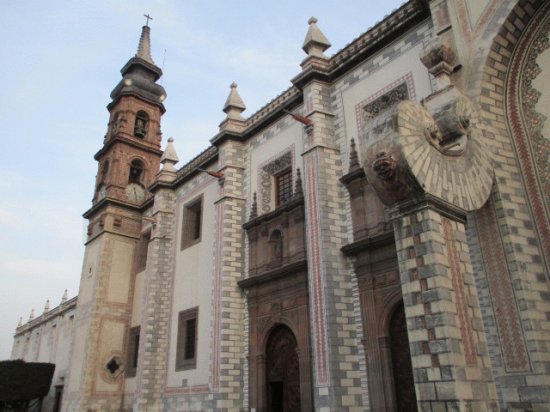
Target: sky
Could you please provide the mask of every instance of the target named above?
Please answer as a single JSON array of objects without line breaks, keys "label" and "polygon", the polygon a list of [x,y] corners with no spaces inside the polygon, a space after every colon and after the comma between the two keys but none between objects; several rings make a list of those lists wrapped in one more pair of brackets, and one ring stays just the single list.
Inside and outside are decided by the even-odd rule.
[{"label": "sky", "polygon": [[70,299],[77,295],[83,256],[87,221],[81,216],[91,205],[97,166],[93,156],[100,148],[107,129],[109,94],[121,78],[120,69],[136,52],[145,13],[154,18],[150,23],[153,60],[165,73],[159,82],[167,90],[166,113],[162,118],[163,147],[168,137],[173,137],[181,166],[207,147],[225,116],[221,110],[234,80],[239,86],[238,91],[248,109],[242,114],[247,118],[291,85],[290,80],[300,72],[300,62],[307,56],[301,49],[311,15],[318,18],[318,26],[333,45],[325,54],[332,56],[401,4],[403,0],[304,0],[300,1],[222,0],[104,0],[54,1],[23,0],[1,2],[0,27],[0,54],[3,60],[0,75],[0,360],[10,358],[14,331],[21,316],[26,323],[33,308],[37,316],[42,313],[47,299],[51,308],[58,305],[66,288]]}]

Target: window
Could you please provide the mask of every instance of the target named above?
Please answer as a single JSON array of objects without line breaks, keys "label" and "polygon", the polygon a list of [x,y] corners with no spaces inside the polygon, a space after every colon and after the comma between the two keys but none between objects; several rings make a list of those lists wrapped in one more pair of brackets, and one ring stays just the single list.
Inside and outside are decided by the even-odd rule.
[{"label": "window", "polygon": [[150,240],[151,236],[151,232],[147,232],[142,234],[139,241],[137,245],[136,256],[136,272],[140,272],[146,269],[147,257],[148,247]]},{"label": "window", "polygon": [[291,200],[292,196],[292,173],[291,169],[288,169],[275,176],[275,193],[276,205],[277,207]]},{"label": "window", "polygon": [[143,138],[146,136],[147,132],[148,122],[149,118],[146,112],[142,111],[139,111],[136,116],[135,124],[134,129],[134,134],[136,137]]},{"label": "window", "polygon": [[132,183],[132,182],[137,183],[141,182],[143,175],[143,171],[144,169],[143,164],[140,160],[136,159],[133,159],[130,165],[129,178],[129,182]]},{"label": "window", "polygon": [[196,368],[197,350],[197,340],[198,312],[198,308],[193,308],[179,313],[178,324],[178,330],[176,351],[176,371],[191,369]]},{"label": "window", "polygon": [[129,334],[128,349],[127,356],[126,377],[135,377],[137,371],[139,347],[140,333],[140,327],[138,326],[130,329]]},{"label": "window", "polygon": [[200,198],[195,200],[184,206],[183,212],[181,250],[201,241],[202,219],[202,195]]}]

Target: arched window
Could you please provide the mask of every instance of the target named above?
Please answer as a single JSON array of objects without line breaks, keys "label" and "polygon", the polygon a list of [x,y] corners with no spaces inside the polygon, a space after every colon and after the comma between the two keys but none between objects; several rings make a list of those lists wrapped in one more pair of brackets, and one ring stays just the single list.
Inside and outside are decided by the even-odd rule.
[{"label": "arched window", "polygon": [[141,182],[143,178],[144,167],[142,161],[138,160],[139,159],[135,159],[130,163],[129,179],[128,179],[130,183],[134,182],[137,183]]},{"label": "arched window", "polygon": [[137,137],[143,138],[146,136],[147,132],[149,117],[146,112],[142,111],[139,111],[136,116],[135,124],[134,129],[134,135]]}]

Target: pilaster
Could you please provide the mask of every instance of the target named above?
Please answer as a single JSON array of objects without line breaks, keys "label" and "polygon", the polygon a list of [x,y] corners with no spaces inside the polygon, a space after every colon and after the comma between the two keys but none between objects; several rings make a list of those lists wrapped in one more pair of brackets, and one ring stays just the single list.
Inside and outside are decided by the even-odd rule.
[{"label": "pilaster", "polygon": [[343,174],[340,151],[333,142],[334,135],[330,105],[330,86],[321,81],[313,80],[304,87],[305,110],[313,125],[306,126],[304,149],[304,194],[306,211],[306,236],[307,240],[313,357],[312,361],[314,401],[316,410],[363,410],[358,348],[361,343],[356,334],[353,290],[350,286],[354,282],[340,249],[347,242],[347,233],[343,188],[338,178]]},{"label": "pilaster", "polygon": [[243,327],[245,312],[245,298],[237,282],[242,279],[244,268],[244,233],[241,227],[245,221],[246,206],[243,191],[245,155],[243,144],[234,140],[228,139],[219,147],[220,171],[224,176],[219,182],[218,199],[215,204],[216,222],[213,295],[211,386],[214,398],[214,409],[219,410],[234,411],[241,410],[244,403],[243,386],[247,384],[243,376],[244,364],[244,332]]},{"label": "pilaster", "polygon": [[136,410],[162,410],[162,397],[165,384],[166,371],[168,367],[168,347],[171,289],[173,284],[175,248],[174,244],[175,222],[175,194],[173,190],[159,185],[156,190],[152,215],[153,223],[152,227],[151,240],[148,247],[147,266],[145,277],[145,291],[144,310],[141,327],[137,376],[137,388],[134,406]]}]

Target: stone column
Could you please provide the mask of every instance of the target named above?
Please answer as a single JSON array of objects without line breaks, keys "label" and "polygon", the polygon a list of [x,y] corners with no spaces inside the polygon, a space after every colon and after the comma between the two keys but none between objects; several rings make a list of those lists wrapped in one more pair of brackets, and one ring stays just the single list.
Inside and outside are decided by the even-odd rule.
[{"label": "stone column", "polygon": [[419,410],[473,410],[497,410],[496,391],[492,378],[485,336],[465,231],[464,216],[440,207],[428,201],[411,205],[406,209],[394,209],[394,228],[408,332],[417,398]]}]

